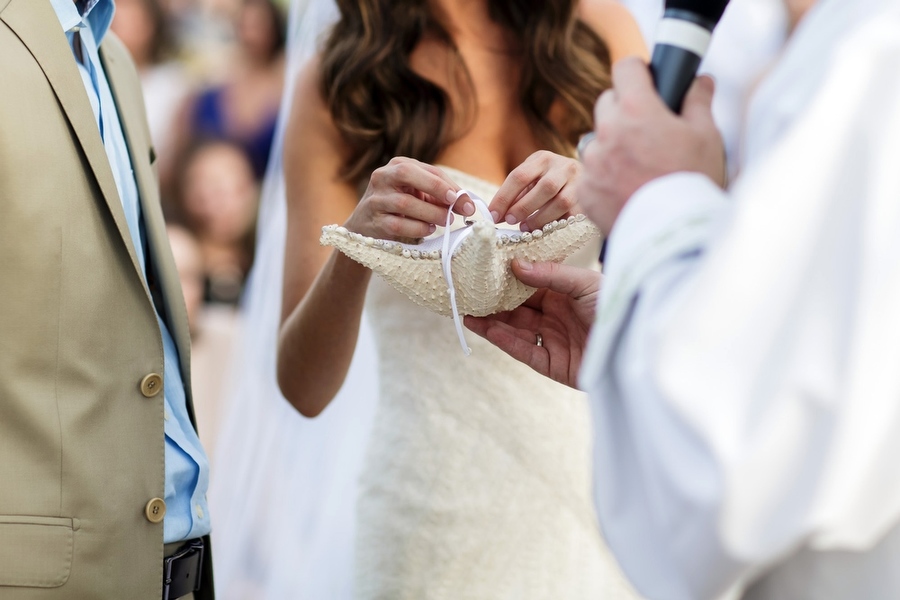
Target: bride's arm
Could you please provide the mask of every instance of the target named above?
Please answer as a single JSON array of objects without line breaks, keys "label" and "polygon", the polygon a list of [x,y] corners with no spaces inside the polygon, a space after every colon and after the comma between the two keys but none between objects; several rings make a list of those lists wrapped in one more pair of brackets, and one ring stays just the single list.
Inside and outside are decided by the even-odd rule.
[{"label": "bride's arm", "polygon": [[342,385],[354,351],[370,271],[342,255],[320,245],[319,240],[322,225],[344,222],[356,208],[357,200],[353,186],[338,177],[342,161],[343,145],[318,90],[318,68],[312,62],[298,76],[291,114],[285,135],[284,164],[287,207],[287,231],[285,251],[281,322],[277,366],[278,382],[283,394],[299,412],[307,416],[315,416],[323,410]]},{"label": "bride's arm", "polygon": [[610,52],[610,59],[613,64],[626,56],[637,56],[648,62],[649,54],[642,34],[633,16],[627,8],[615,0],[581,0],[579,4],[579,18],[592,29],[603,40]]},{"label": "bride's arm", "polygon": [[[372,174],[368,187],[358,202],[356,187],[338,177],[348,151],[320,94],[318,64],[314,60],[299,76],[285,142],[284,163],[287,205],[287,221],[281,325],[278,347],[277,375],[282,394],[305,416],[317,416],[338,392],[346,376],[355,349],[370,271],[342,254],[319,245],[322,225],[341,223],[350,230],[371,237],[383,239],[418,238],[425,236],[446,220],[449,193],[459,188],[438,169],[411,159],[396,158]],[[466,215],[474,211],[474,207],[467,207]]]}]

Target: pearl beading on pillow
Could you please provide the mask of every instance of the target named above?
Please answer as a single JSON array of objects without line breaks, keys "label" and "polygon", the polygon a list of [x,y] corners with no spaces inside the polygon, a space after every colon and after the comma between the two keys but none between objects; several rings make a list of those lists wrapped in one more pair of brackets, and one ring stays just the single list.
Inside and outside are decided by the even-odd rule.
[{"label": "pearl beading on pillow", "polygon": [[561,262],[601,232],[582,214],[549,223],[542,228],[528,232],[498,227],[493,221],[484,201],[472,192],[461,190],[457,194],[457,201],[464,195],[472,200],[482,217],[463,228],[450,231],[450,212],[445,230],[416,245],[362,236],[338,225],[323,226],[320,244],[335,248],[350,258],[371,269],[393,287],[416,303],[434,312],[454,319],[463,350],[468,355],[470,350],[464,339],[461,315],[484,316],[514,309],[534,293],[535,289],[520,282],[513,274],[509,263],[517,257],[531,262]]}]

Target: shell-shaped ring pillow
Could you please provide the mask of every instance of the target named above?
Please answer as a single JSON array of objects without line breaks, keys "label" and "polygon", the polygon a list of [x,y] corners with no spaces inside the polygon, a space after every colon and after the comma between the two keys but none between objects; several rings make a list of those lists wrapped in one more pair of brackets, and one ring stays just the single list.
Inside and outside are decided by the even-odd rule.
[{"label": "shell-shaped ring pillow", "polygon": [[470,353],[463,336],[460,315],[484,316],[514,309],[532,295],[536,289],[521,283],[512,272],[510,264],[513,259],[520,258],[532,262],[561,262],[598,234],[598,230],[583,214],[552,222],[535,231],[522,233],[517,230],[498,228],[483,200],[471,192],[460,189],[456,200],[465,195],[473,201],[482,217],[465,227],[451,231],[449,226],[452,216],[448,211],[448,223],[443,232],[418,244],[408,244],[362,236],[336,224],[323,227],[320,243],[337,249],[352,259],[371,269],[397,290],[421,306],[442,315],[454,317],[464,352]]}]

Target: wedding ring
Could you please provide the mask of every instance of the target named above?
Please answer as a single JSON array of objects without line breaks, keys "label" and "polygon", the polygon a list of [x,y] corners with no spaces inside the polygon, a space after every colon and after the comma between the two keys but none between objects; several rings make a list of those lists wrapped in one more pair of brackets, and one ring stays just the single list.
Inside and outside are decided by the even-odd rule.
[{"label": "wedding ring", "polygon": [[584,153],[588,145],[596,138],[596,134],[592,131],[581,136],[576,147],[576,150],[579,161],[583,162],[584,157]]},{"label": "wedding ring", "polygon": [[541,334],[536,332],[535,337],[535,342],[536,346],[541,347],[543,347],[543,338]]}]

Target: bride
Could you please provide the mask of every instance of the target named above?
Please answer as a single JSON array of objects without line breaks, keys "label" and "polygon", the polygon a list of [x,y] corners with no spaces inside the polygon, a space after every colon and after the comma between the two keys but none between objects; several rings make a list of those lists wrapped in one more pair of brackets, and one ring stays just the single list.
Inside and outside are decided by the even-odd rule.
[{"label": "bride", "polygon": [[[428,236],[447,220],[448,193],[465,187],[489,201],[496,219],[531,231],[574,212],[572,184],[581,167],[569,157],[579,135],[591,129],[591,109],[598,94],[608,86],[610,61],[645,50],[637,27],[614,0],[494,0],[338,1],[339,18],[320,51],[298,75],[285,137],[284,165],[287,204],[281,321],[276,374],[283,395],[302,415],[329,418],[328,405],[343,386],[368,317],[374,334],[380,389],[360,479],[356,514],[355,595],[361,598],[583,598],[634,597],[598,534],[589,495],[589,425],[585,397],[537,375],[482,340],[471,339],[472,357],[461,354],[451,321],[416,306],[355,262],[318,244],[321,226],[333,223],[374,238],[415,239]],[[302,498],[280,498],[283,529],[291,518],[290,503]],[[352,402],[344,402],[342,419],[355,420]],[[314,507],[322,515],[330,513],[345,496],[334,505]],[[456,211],[469,216],[474,208],[465,204]],[[312,456],[296,455],[295,462],[314,461]],[[256,432],[266,446],[266,432]]]},{"label": "bride", "polygon": [[[458,350],[451,321],[413,305],[359,264],[318,244],[321,226],[340,222],[350,231],[382,240],[425,238],[446,221],[449,194],[464,186],[489,200],[497,218],[531,231],[571,213],[577,162],[546,150],[568,153],[579,135],[590,129],[592,102],[608,83],[608,61],[635,48],[627,43],[640,38],[631,21],[613,2],[444,0],[405,2],[368,0],[338,2],[341,17],[319,54],[299,75],[284,153],[288,210],[281,331],[278,350],[278,380],[284,396],[305,416],[317,416],[340,389],[355,349],[363,307],[369,308],[379,359],[380,398],[361,479],[356,550],[356,594],[363,598],[554,598],[601,597],[626,590],[599,538],[589,499],[589,429],[584,397],[538,377],[484,343],[475,345],[469,360]],[[472,215],[475,207],[463,205],[461,214]]]}]

